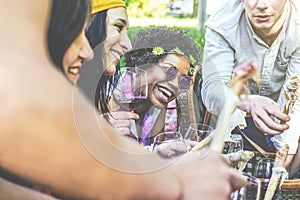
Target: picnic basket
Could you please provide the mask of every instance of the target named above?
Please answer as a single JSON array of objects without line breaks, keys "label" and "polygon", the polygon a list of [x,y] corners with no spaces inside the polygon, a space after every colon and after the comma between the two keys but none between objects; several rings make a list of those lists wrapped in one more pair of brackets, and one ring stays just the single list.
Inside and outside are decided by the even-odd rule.
[{"label": "picnic basket", "polygon": [[[275,200],[300,200],[300,171],[298,171],[295,176],[291,179],[287,180],[286,179],[281,187],[281,189],[277,187],[277,189],[272,199]],[[254,175],[254,170],[257,163],[261,158],[263,158],[261,154],[258,152],[254,152],[254,157],[250,159],[245,168],[243,171],[249,175]],[[263,199],[268,186],[269,180],[270,179],[261,179],[262,184],[261,191],[260,199]],[[267,153],[268,157],[275,158],[275,154],[273,153]]]}]

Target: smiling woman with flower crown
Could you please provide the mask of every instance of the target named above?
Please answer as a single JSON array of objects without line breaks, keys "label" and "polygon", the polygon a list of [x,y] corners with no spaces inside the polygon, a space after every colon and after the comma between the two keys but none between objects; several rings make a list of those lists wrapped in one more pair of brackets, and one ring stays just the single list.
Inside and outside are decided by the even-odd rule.
[{"label": "smiling woman with flower crown", "polygon": [[[192,39],[183,34],[182,32],[171,29],[163,28],[152,28],[150,29],[142,30],[137,35],[133,43],[135,49],[124,54],[124,63],[122,67],[137,67],[146,71],[147,72],[148,90],[147,99],[139,103],[134,110],[139,115],[139,119],[135,120],[135,124],[128,124],[128,132],[124,131],[125,135],[135,135],[141,144],[146,145],[150,145],[155,135],[165,130],[165,123],[170,117],[170,113],[166,112],[169,104],[173,104],[175,108],[178,103],[176,99],[181,92],[190,88],[192,84],[192,79],[194,68],[198,63],[198,58],[200,54],[199,49]],[[172,116],[176,121],[172,124],[176,123],[175,129],[178,129],[178,118],[180,114],[178,107],[172,115],[176,115],[176,117]],[[118,127],[119,125],[118,121],[116,117],[112,125]],[[112,110],[111,112],[112,116],[114,116]],[[136,130],[136,134],[132,132]]]}]

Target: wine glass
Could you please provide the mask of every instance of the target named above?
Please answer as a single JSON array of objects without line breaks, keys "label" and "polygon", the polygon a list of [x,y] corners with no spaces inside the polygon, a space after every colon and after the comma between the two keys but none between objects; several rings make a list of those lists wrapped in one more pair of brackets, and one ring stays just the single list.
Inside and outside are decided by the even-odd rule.
[{"label": "wine glass", "polygon": [[176,157],[182,154],[187,152],[188,148],[186,147],[188,147],[184,141],[184,140],[180,132],[175,131],[172,131],[168,132],[162,132],[158,134],[154,137],[153,147],[153,151],[159,153],[157,154],[164,158],[169,159]]},{"label": "wine glass", "polygon": [[[113,96],[114,100],[119,106],[123,110],[132,112],[144,105],[140,103],[146,99],[148,95],[147,72],[144,70],[134,67],[126,67],[121,69],[121,72],[119,78],[113,91]],[[136,128],[135,120],[131,120],[131,134],[127,136],[130,138],[134,137],[137,141],[138,135]]]},{"label": "wine glass", "polygon": [[244,186],[231,194],[231,200],[258,200],[260,199],[261,185],[261,181],[257,178],[253,176],[248,175],[245,173],[243,173],[243,175],[246,180],[246,182]]},{"label": "wine glass", "polygon": [[122,68],[121,73],[118,80],[113,92],[113,97],[116,102],[122,109],[130,111],[134,111],[136,109],[138,104],[147,98],[148,91],[147,76],[147,72],[144,70],[134,67],[124,67],[126,68]]},{"label": "wine glass", "polygon": [[[231,134],[229,138],[226,140],[228,152],[226,153],[233,153],[237,152],[241,150],[243,150],[243,139],[241,135],[237,134]],[[234,168],[238,169],[238,164],[237,162],[233,162],[232,161],[231,166]]]},{"label": "wine glass", "polygon": [[230,137],[229,143],[228,147],[229,145],[229,149],[228,151],[229,153],[233,153],[238,151],[243,150],[243,139],[241,135],[237,134],[231,134]]},{"label": "wine glass", "polygon": [[270,179],[272,174],[272,167],[273,169],[275,159],[273,158],[261,158],[256,164],[255,166],[253,175],[258,178]]},{"label": "wine glass", "polygon": [[187,131],[184,137],[184,139],[190,139],[190,140],[199,142],[200,141],[210,134],[210,132],[214,129],[211,126],[200,123],[191,123],[189,126]]}]

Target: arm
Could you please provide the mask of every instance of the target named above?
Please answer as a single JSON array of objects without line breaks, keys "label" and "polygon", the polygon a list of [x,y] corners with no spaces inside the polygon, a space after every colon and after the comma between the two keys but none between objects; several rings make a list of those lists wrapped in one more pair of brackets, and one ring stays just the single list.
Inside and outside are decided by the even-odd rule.
[{"label": "arm", "polygon": [[203,75],[202,98],[203,101],[208,110],[214,114],[218,115],[222,109],[225,103],[226,96],[230,94],[227,87],[231,79],[233,71],[234,65],[234,51],[228,42],[221,35],[207,27],[206,32],[206,40],[204,50],[203,64],[202,71]]},{"label": "arm", "polygon": [[[14,89],[6,87],[7,83],[1,85],[1,92],[6,97],[1,99],[2,111],[0,115],[1,124],[6,126],[1,126],[0,135],[1,139],[0,148],[0,166],[28,180],[41,185],[63,195],[86,199],[174,199],[203,196],[207,196],[207,199],[223,199],[229,196],[232,184],[241,178],[234,176],[225,163],[218,154],[212,152],[206,157],[200,160],[198,154],[186,154],[175,164],[171,165],[154,154],[150,154],[139,146],[124,139],[117,134],[103,121],[98,122],[97,116],[91,106],[87,104],[81,94],[73,96],[71,87],[64,78],[55,73],[52,69],[37,75],[47,74],[43,84],[35,84],[38,80],[32,77],[19,79],[17,84],[13,84]],[[23,88],[22,92],[17,92],[20,84]],[[215,173],[206,173],[209,167]],[[198,184],[200,180],[205,180],[205,184]],[[76,106],[72,107],[72,98]],[[145,158],[139,155],[147,154]],[[50,98],[48,92],[52,90]],[[43,68],[36,68],[37,71]]]},{"label": "arm", "polygon": [[[46,187],[55,192],[74,197],[86,199],[96,199],[100,197],[104,199],[127,199],[135,197],[147,192],[146,188],[138,190],[134,189],[146,183],[150,184],[152,179],[149,174],[140,176],[116,170],[106,165],[109,160],[104,164],[97,160],[95,156],[89,153],[81,140],[84,134],[79,135],[77,131],[81,128],[85,130],[85,136],[90,137],[99,151],[103,152],[112,159],[121,162],[116,164],[130,164],[129,168],[142,170],[145,163],[133,161],[134,156],[126,157],[126,152],[117,152],[113,145],[108,144],[114,144],[135,152],[146,153],[139,146],[118,137],[102,120],[100,131],[96,122],[90,119],[97,119],[91,106],[87,104],[82,96],[73,97],[72,89],[65,79],[53,69],[45,72],[35,72],[36,77],[40,77],[45,73],[47,77],[42,85],[37,84],[38,78],[29,77],[17,80],[16,87],[7,88],[7,83],[0,84],[1,93],[6,94],[5,98],[1,98],[1,107],[0,122],[6,126],[1,126],[0,135],[1,139],[0,148],[0,163],[1,167],[32,182]],[[163,196],[169,195],[158,187],[158,176],[169,176],[169,181],[174,183],[165,183],[175,190],[172,195],[177,195],[178,181],[171,177],[173,173],[171,169],[167,174],[157,173],[157,177],[153,179],[154,188]],[[76,125],[74,119],[76,112],[80,114],[82,121]],[[76,107],[72,108],[72,98],[78,102]],[[159,165],[160,160],[151,154],[149,159],[157,160]],[[19,85],[23,86],[22,92],[13,92],[18,90]],[[103,138],[91,138],[97,134]],[[105,137],[101,133],[108,133]],[[110,139],[108,143],[106,137]],[[124,190],[125,185],[128,189]],[[48,95],[51,90],[51,96]],[[32,70],[40,70],[36,68]]]},{"label": "arm", "polygon": [[0,178],[0,199],[18,200],[22,199],[41,200],[55,200],[55,198],[45,194],[43,194],[34,190],[26,188],[16,184],[10,182],[4,179]]}]

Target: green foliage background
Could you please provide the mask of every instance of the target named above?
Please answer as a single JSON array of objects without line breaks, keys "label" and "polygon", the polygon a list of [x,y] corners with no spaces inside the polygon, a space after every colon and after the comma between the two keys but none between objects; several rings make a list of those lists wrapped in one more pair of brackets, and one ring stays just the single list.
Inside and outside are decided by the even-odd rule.
[{"label": "green foliage background", "polygon": [[126,0],[124,1],[127,7],[128,14],[131,16],[138,17],[161,17],[165,16],[168,11],[168,9],[167,5],[157,3],[157,1],[143,0]]},{"label": "green foliage background", "polygon": [[[169,12],[168,6],[163,4],[159,4],[158,1],[144,0],[124,0],[125,3],[127,7],[127,12],[130,17],[139,18],[156,18],[160,20],[168,19],[169,21],[171,17],[174,22],[176,23],[171,23],[174,24],[178,24],[176,22],[187,19],[192,19],[188,16],[168,16],[168,12]],[[202,51],[205,43],[205,30],[198,31],[196,26],[181,26],[167,25],[168,27],[177,29],[181,30],[194,39],[195,41],[199,46]],[[142,28],[146,28],[150,26],[149,25],[143,24],[136,24],[132,26],[131,21],[130,23],[130,30],[128,33],[130,38],[133,39],[138,30]],[[202,53],[200,56],[200,60],[202,61]]]}]

